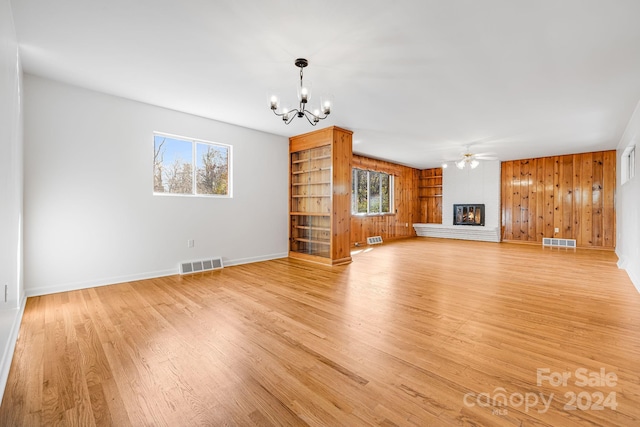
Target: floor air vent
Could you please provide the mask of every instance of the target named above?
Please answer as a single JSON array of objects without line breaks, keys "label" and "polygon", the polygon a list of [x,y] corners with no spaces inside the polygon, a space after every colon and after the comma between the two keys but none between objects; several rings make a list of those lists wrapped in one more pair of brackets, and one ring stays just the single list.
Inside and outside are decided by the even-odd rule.
[{"label": "floor air vent", "polygon": [[222,257],[218,257],[216,258],[202,260],[198,261],[186,262],[180,264],[180,274],[188,274],[207,271],[219,269],[223,268]]},{"label": "floor air vent", "polygon": [[574,239],[568,239],[548,238],[543,238],[542,246],[546,246],[561,247],[576,248],[576,240]]},{"label": "floor air vent", "polygon": [[371,245],[372,244],[379,244],[383,243],[382,237],[380,236],[373,236],[367,238],[367,244]]}]

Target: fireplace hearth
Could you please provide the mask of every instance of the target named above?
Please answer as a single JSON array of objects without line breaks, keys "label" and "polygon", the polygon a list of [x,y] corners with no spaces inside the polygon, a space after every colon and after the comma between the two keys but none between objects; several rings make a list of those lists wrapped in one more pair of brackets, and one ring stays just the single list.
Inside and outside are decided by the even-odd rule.
[{"label": "fireplace hearth", "polygon": [[454,204],[453,211],[453,225],[484,226],[484,216],[485,204]]}]

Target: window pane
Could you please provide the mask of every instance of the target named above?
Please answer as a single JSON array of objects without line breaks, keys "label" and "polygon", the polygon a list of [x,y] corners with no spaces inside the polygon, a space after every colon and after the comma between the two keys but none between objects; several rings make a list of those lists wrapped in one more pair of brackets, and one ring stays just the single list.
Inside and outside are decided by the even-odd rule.
[{"label": "window pane", "polygon": [[212,143],[186,138],[175,137],[154,133],[154,193],[189,195],[215,195],[230,196],[231,188],[231,179],[230,175],[231,163],[231,147],[226,145]]},{"label": "window pane", "polygon": [[200,143],[196,143],[196,158],[197,166],[196,175],[197,181],[196,194],[205,194],[224,195],[228,194],[228,147]]},{"label": "window pane", "polygon": [[357,212],[357,185],[358,181],[357,179],[358,175],[357,173],[357,169],[353,168],[352,171],[352,179],[351,200],[351,210],[352,214]]},{"label": "window pane", "polygon": [[193,178],[192,155],[193,145],[191,141],[185,141],[164,136],[158,135],[154,135],[154,191],[176,194],[192,194],[193,190]]},{"label": "window pane", "polygon": [[379,172],[369,172],[369,213],[380,213],[381,205],[381,198],[380,185],[381,181]]},{"label": "window pane", "polygon": [[367,171],[361,170],[356,169],[357,173],[357,213],[367,213],[367,198],[368,186]]},{"label": "window pane", "polygon": [[381,213],[389,213],[391,208],[390,203],[390,176],[387,174],[381,174]]},{"label": "window pane", "polygon": [[388,174],[380,172],[361,170],[353,167],[352,175],[352,213],[357,214],[368,213],[372,214],[391,213],[393,201],[393,177]]}]

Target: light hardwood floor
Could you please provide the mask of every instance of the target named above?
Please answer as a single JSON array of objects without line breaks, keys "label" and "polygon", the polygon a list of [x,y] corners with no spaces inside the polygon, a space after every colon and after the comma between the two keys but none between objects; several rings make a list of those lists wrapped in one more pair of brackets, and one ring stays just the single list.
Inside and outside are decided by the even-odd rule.
[{"label": "light hardwood floor", "polygon": [[[1,426],[78,425],[148,426],[285,425],[348,426],[371,425],[498,425],[517,426],[640,425],[640,296],[626,275],[616,267],[616,255],[610,251],[545,249],[537,246],[414,238],[374,247],[354,255],[353,264],[332,267],[285,259],[233,267],[193,276],[178,276],[107,286],[28,299],[0,415]],[[538,369],[548,369],[548,377],[569,373],[566,385],[538,384]],[[582,384],[579,376],[585,372],[595,377],[604,371],[609,382]],[[575,411],[564,407],[576,394]]]}]

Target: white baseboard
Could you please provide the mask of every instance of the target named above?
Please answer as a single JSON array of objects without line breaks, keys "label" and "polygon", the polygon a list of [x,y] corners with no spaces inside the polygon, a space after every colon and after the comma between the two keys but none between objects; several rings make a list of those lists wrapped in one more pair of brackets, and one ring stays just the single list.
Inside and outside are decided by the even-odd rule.
[{"label": "white baseboard", "polygon": [[640,294],[640,277],[638,277],[634,271],[629,268],[628,262],[627,258],[619,254],[616,249],[616,254],[619,259],[617,263],[618,268],[623,269],[626,271],[632,283]]},{"label": "white baseboard", "polygon": [[625,269],[625,270],[627,273],[634,286],[640,294],[640,277],[636,276],[636,275],[633,271],[629,269]]},{"label": "white baseboard", "polygon": [[121,276],[99,279],[82,282],[67,283],[51,286],[31,288],[25,287],[25,292],[28,298],[29,297],[58,293],[90,288],[109,285],[128,282],[148,279],[178,274],[178,267],[177,264],[175,269],[143,273]]},{"label": "white baseboard", "polygon": [[617,249],[617,247],[615,252],[618,258],[617,266],[621,269],[626,269],[627,260],[626,259],[624,256],[618,253]]},{"label": "white baseboard", "polygon": [[7,309],[14,313],[11,327],[8,339],[4,344],[4,348],[0,362],[0,402],[2,401],[7,382],[14,353],[19,333],[21,323],[26,303],[26,297],[24,297],[21,302],[19,308],[15,309]]},{"label": "white baseboard", "polygon": [[256,257],[243,258],[232,260],[227,260],[223,258],[223,262],[225,267],[229,266],[245,264],[266,261],[275,259],[279,259],[288,257],[288,251],[283,253],[272,254]]},{"label": "white baseboard", "polygon": [[[90,288],[115,284],[156,278],[179,274],[179,268],[177,262],[176,267],[173,269],[150,272],[92,280],[88,281],[61,284],[52,286],[30,288],[25,285],[25,292],[27,297],[39,296],[44,295]],[[234,259],[227,259],[223,258],[223,264],[225,267],[230,266],[258,262],[288,257],[288,252],[253,257]]]}]

